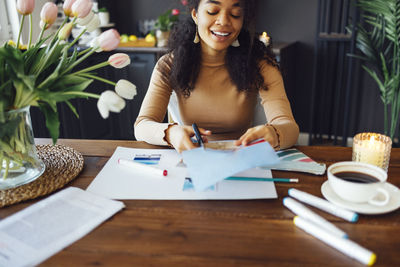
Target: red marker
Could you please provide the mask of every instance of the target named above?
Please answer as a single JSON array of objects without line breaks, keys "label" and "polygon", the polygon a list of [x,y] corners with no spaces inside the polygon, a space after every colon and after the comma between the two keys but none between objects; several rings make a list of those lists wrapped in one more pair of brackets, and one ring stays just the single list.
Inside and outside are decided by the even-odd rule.
[{"label": "red marker", "polygon": [[151,175],[160,176],[167,176],[168,174],[167,170],[159,169],[154,167],[150,165],[139,163],[135,162],[131,160],[122,159],[118,159],[118,163],[121,165],[125,166],[138,171],[144,173]]}]

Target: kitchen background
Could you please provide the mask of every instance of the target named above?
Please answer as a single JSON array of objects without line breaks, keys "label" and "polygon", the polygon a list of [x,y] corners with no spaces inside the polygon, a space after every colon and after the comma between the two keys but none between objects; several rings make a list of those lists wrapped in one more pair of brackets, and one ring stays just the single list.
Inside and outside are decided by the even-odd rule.
[{"label": "kitchen background", "polygon": [[[383,107],[375,83],[361,70],[359,62],[350,59],[346,55],[350,50],[350,39],[346,38],[325,42],[328,38],[322,38],[321,32],[329,33],[338,31],[357,19],[352,0],[340,0],[336,1],[324,0],[257,0],[257,20],[256,29],[259,33],[267,31],[279,48],[282,70],[284,76],[287,93],[292,106],[293,112],[302,132],[300,143],[305,144],[311,140],[313,144],[319,144],[327,139],[329,143],[345,145],[345,141],[359,132],[371,131],[383,132]],[[60,111],[62,118],[61,137],[73,138],[114,139],[133,139],[133,124],[145,93],[150,75],[159,54],[127,50],[133,60],[131,66],[123,72],[117,73],[107,68],[100,74],[114,79],[127,78],[138,86],[138,95],[123,112],[103,121],[97,113],[94,102],[78,100],[76,104],[81,112],[79,121],[66,111]],[[98,0],[98,8],[106,7],[110,14],[110,21],[121,34],[133,34],[141,36],[140,27],[143,21],[156,19],[159,15],[169,9],[176,8],[184,10],[180,0]],[[35,137],[45,137],[47,133],[40,115],[33,112]],[[87,64],[94,64],[109,56],[106,52],[98,55]],[[90,90],[100,92],[106,89],[103,84],[94,83]],[[342,11],[347,6],[349,10]],[[312,138],[308,138],[310,132]]]}]

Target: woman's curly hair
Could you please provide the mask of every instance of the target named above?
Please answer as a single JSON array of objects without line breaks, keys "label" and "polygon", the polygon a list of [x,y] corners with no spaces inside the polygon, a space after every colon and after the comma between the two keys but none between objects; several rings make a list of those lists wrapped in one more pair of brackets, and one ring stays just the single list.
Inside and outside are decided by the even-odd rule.
[{"label": "woman's curly hair", "polygon": [[[256,92],[260,89],[267,89],[260,71],[260,61],[264,60],[269,64],[273,66],[278,67],[275,57],[269,45],[267,48],[258,38],[255,33],[255,0],[239,0],[244,14],[243,26],[238,38],[240,45],[239,47],[229,47],[225,58],[228,71],[231,79],[239,91],[252,92]],[[193,41],[196,33],[196,25],[190,15],[186,20],[180,21],[175,25],[171,32],[168,43],[169,53],[173,56],[167,61],[159,63],[159,69],[165,79],[177,93],[182,93],[185,97],[189,97],[195,86],[196,81],[200,71],[201,53],[200,43],[195,44]],[[189,12],[193,9],[197,10],[201,0],[189,0],[187,5]]]}]

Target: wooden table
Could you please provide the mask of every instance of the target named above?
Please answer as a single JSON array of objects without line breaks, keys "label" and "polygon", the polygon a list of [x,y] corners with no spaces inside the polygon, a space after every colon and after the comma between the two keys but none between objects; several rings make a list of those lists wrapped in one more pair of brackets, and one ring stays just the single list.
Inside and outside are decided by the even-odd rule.
[{"label": "wooden table", "polygon": [[[238,201],[163,201],[135,200],[123,201],[127,207],[86,236],[44,262],[42,266],[88,266],[92,265],[109,266],[271,266],[362,266],[362,265],[295,227],[292,221],[294,215],[282,205],[282,198],[286,196],[289,188],[294,187],[322,197],[320,189],[326,177],[298,173],[273,171],[274,177],[300,177],[300,184],[291,184],[275,183],[279,199]],[[375,266],[400,266],[400,210],[387,214],[375,216],[362,215],[357,223],[353,224],[315,209],[314,210],[349,234],[349,238],[379,255]],[[144,148],[156,148],[143,143],[130,141],[82,140],[59,140],[59,143],[72,147],[84,154],[85,164],[83,172],[70,185],[85,189],[101,169],[117,146]],[[305,147],[299,149],[319,162],[332,163],[351,159],[351,149],[340,147]],[[400,187],[400,149],[392,149],[391,161],[389,171],[389,182]],[[3,218],[36,202],[29,201],[24,203],[0,209],[0,217]],[[37,139],[37,144],[49,143],[49,139]]]}]

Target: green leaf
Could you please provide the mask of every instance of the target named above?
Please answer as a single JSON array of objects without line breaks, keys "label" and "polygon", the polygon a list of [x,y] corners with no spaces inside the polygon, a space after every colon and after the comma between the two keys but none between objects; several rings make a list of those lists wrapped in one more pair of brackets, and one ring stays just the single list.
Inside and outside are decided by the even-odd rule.
[{"label": "green leaf", "polygon": [[74,48],[74,50],[71,56],[68,58],[67,65],[69,65],[75,62],[79,54],[76,48]]},{"label": "green leaf", "polygon": [[8,136],[13,136],[18,126],[21,121],[20,117],[15,117],[14,119],[10,119],[6,121],[2,122],[0,122],[0,140]]},{"label": "green leaf", "polygon": [[45,103],[39,103],[39,107],[40,109],[43,113],[45,117],[46,122],[46,126],[49,131],[51,137],[53,141],[53,144],[57,144],[56,143],[59,137],[59,128],[60,124],[57,112],[54,112],[54,109],[47,104]]},{"label": "green leaf", "polygon": [[67,59],[67,55],[68,51],[66,50],[64,50],[63,55],[61,59],[56,68],[51,75],[48,76],[46,80],[41,83],[37,88],[39,89],[44,88],[51,86],[51,84],[59,78],[60,71],[62,71],[62,68],[64,64]]},{"label": "green leaf", "polygon": [[42,48],[41,48],[45,41],[46,41],[53,35],[50,35],[43,39],[39,42],[34,45],[29,49],[24,52],[23,55],[25,63],[25,67],[28,72],[29,73],[35,61],[38,57],[38,55],[37,55],[40,50],[46,50]]},{"label": "green leaf", "polygon": [[14,73],[24,73],[24,63],[22,53],[18,50],[10,46],[2,46],[4,47],[0,47],[0,57],[4,59],[11,68],[13,69]]},{"label": "green leaf", "polygon": [[31,67],[29,71],[29,74],[34,74],[38,75],[39,74],[38,72],[42,62],[44,59],[46,53],[46,49],[42,48],[42,50],[41,48],[37,54],[37,56],[33,59],[32,60]]},{"label": "green leaf", "polygon": [[79,114],[78,114],[76,109],[72,104],[71,102],[67,100],[66,102],[65,100],[65,102],[73,113],[74,113],[77,118],[79,119]]},{"label": "green leaf", "polygon": [[5,106],[3,102],[4,101],[0,101],[0,123],[4,123],[5,121],[5,112],[4,112],[6,107]]}]

